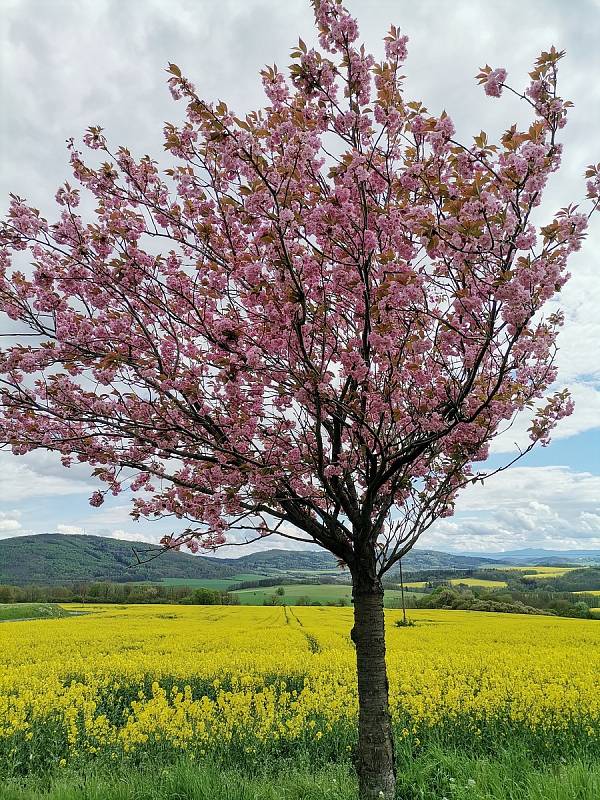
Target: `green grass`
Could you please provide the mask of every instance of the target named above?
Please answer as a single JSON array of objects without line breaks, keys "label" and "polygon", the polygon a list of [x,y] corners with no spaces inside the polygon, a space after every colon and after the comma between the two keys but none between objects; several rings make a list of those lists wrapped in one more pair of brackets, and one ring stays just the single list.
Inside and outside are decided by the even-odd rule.
[{"label": "green grass", "polygon": [[[195,764],[188,759],[174,763],[162,763],[129,769],[119,765],[108,766],[100,763],[78,772],[61,770],[41,778],[0,784],[0,800],[356,800],[356,783],[350,762],[329,764],[314,770],[304,760],[268,763],[257,769],[223,769],[212,763]],[[474,758],[461,752],[433,746],[412,756],[399,752],[397,800],[514,800],[596,800],[600,795],[600,763],[556,758],[556,763],[535,764],[524,746],[503,750],[490,757]]]},{"label": "green grass", "polygon": [[[280,598],[280,602],[290,605],[296,605],[300,597],[306,597],[313,601],[324,603],[344,599],[350,602],[351,596],[351,587],[337,584],[296,584],[292,585],[283,585],[284,595]],[[265,600],[272,597],[280,586],[242,589],[232,593],[239,598],[241,605],[263,605]]]},{"label": "green grass", "polygon": [[[328,570],[311,571],[301,570],[275,570],[269,573],[261,572],[253,572],[239,573],[226,578],[214,579],[201,579],[167,578],[162,579],[161,584],[169,586],[187,586],[191,588],[204,588],[225,591],[242,582],[257,581],[268,579],[279,580],[285,585],[286,580],[296,581],[301,578],[310,580],[313,576],[316,580],[325,575],[337,575],[340,571]],[[257,591],[264,591],[268,594],[273,594],[273,589],[269,587],[259,587]],[[313,584],[305,584],[313,588]]]},{"label": "green grass", "polygon": [[244,581],[251,581],[260,580],[269,577],[261,573],[241,573],[227,578],[215,579],[210,578],[202,579],[174,578],[163,578],[160,583],[167,586],[184,586],[192,588],[205,588],[215,590],[226,591],[232,586]]},{"label": "green grass", "polygon": [[[318,602],[322,604],[344,600],[350,605],[352,590],[350,585],[330,584],[301,584],[287,585],[283,584],[284,595],[278,598],[279,604],[296,605],[301,598],[308,598],[310,602]],[[237,590],[231,593],[239,598],[241,605],[264,605],[265,601],[273,597],[279,587],[273,586]],[[397,607],[401,600],[401,590],[385,590],[385,606]]]},{"label": "green grass", "polygon": [[38,619],[57,618],[69,616],[69,613],[58,605],[47,603],[17,603],[15,604],[0,604],[0,621],[4,621],[24,619]]},{"label": "green grass", "polygon": [[403,800],[440,800],[446,796],[449,800],[545,800],[596,800],[600,795],[600,765],[597,761],[576,759],[566,760],[557,755],[555,760],[544,763],[537,763],[531,759],[526,744],[522,743],[498,751],[491,755],[476,758],[459,750],[451,750],[433,746],[418,755],[414,760],[406,761],[400,765],[397,796]]},{"label": "green grass", "polygon": [[57,778],[48,786],[47,781],[20,788],[16,785],[0,787],[0,800],[281,800],[346,800],[353,797],[355,782],[347,766],[332,766],[316,772],[294,768],[261,777],[245,775],[233,770],[224,771],[212,765],[197,766],[184,762],[174,765],[141,771],[91,772],[87,775],[67,774]]}]

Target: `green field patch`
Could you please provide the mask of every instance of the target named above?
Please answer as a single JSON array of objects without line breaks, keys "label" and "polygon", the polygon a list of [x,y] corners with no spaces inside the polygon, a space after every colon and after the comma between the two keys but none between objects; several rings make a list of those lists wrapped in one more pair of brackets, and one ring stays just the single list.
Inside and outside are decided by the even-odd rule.
[{"label": "green field patch", "polygon": [[[199,763],[194,759],[183,757],[175,761],[162,757],[154,763],[134,766],[119,763],[91,765],[79,770],[58,768],[42,779],[11,780],[0,786],[0,800],[173,800],[178,797],[199,800],[276,800],[355,800],[357,793],[356,780],[350,759],[341,755],[337,762],[310,766],[301,757],[290,762],[274,761],[259,771],[246,768],[244,764],[224,766],[207,760]],[[600,792],[600,765],[592,759],[562,758],[560,770],[532,758],[520,742],[485,757],[433,745],[424,746],[413,752],[401,746],[398,753],[399,791],[401,797],[451,798],[481,800],[596,800]]]},{"label": "green field patch", "polygon": [[[350,603],[351,597],[351,586],[328,584],[295,584],[289,585],[281,584],[277,586],[242,589],[233,592],[243,605],[263,605],[275,596],[279,604],[296,605],[306,599],[311,603],[315,602],[326,603],[343,599]],[[278,595],[278,589],[283,589],[283,595]]]},{"label": "green field patch", "polygon": [[[269,603],[275,598],[278,605],[296,605],[318,603],[324,604],[342,601],[351,604],[352,590],[350,585],[330,584],[297,584],[289,585],[281,584],[276,586],[242,589],[232,592],[239,600],[242,605],[265,605],[265,601]],[[401,591],[395,589],[385,590],[384,605],[396,607],[401,603]],[[283,589],[283,596],[276,593],[279,588]]]},{"label": "green field patch", "polygon": [[15,604],[0,604],[0,621],[9,621],[39,619],[60,618],[70,615],[65,609],[55,604],[45,603],[17,603]]},{"label": "green field patch", "polygon": [[350,576],[348,572],[343,572],[337,568],[330,569],[309,570],[303,569],[296,569],[284,570],[285,574],[297,576],[309,577],[313,576],[316,578],[323,575],[340,577],[345,575],[346,577]]},{"label": "green field patch", "polygon": [[241,573],[227,578],[217,578],[213,579],[207,578],[194,579],[182,578],[165,578],[161,581],[161,585],[174,586],[182,586],[189,587],[193,589],[200,588],[204,588],[222,591],[226,591],[241,582],[262,580],[269,576],[262,573]]}]

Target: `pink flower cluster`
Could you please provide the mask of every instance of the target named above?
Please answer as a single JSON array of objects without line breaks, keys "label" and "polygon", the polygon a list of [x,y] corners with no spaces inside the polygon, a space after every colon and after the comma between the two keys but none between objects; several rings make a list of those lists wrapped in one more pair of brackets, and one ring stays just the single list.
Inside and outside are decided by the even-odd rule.
[{"label": "pink flower cluster", "polygon": [[484,88],[485,92],[488,96],[499,97],[501,96],[503,85],[507,76],[507,71],[503,68],[498,68],[491,71],[487,79],[484,84]]}]

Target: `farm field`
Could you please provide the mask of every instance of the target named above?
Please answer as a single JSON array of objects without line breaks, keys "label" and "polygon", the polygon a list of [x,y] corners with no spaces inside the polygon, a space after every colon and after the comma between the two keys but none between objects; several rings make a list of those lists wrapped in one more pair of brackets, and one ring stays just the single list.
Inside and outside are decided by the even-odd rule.
[{"label": "farm field", "polygon": [[551,578],[556,578],[561,577],[567,573],[574,570],[565,568],[559,569],[548,569],[548,571],[541,572],[537,573],[532,573],[524,572],[523,575],[524,578],[536,580],[543,580]]},{"label": "farm field", "polygon": [[262,573],[242,573],[226,578],[201,578],[197,579],[183,578],[165,578],[160,581],[161,585],[174,586],[184,586],[192,588],[204,588],[221,591],[226,591],[232,586],[244,581],[254,581],[263,579],[268,576]]},{"label": "farm field", "polygon": [[473,578],[466,578],[452,579],[448,582],[452,585],[456,585],[479,586],[485,588],[503,588],[507,586],[506,581],[498,580],[492,580]]},{"label": "farm field", "polygon": [[[66,606],[67,610],[92,612],[68,618],[17,622],[0,627],[0,786],[0,800],[51,797],[35,788],[77,782],[87,770],[121,786],[115,798],[191,797],[207,799],[352,798],[353,784],[350,758],[354,744],[356,709],[354,653],[349,637],[353,609],[320,607]],[[387,611],[391,706],[397,741],[401,798],[433,800],[443,797],[465,797],[507,800],[506,786],[512,785],[510,798],[595,799],[600,773],[591,763],[600,756],[600,626],[595,621],[411,609],[415,628],[396,628],[401,611]],[[55,797],[109,799],[113,794],[92,793],[93,778],[82,788]],[[174,784],[191,778],[211,790],[185,793]],[[553,785],[565,793],[535,794],[535,787]],[[272,771],[269,793],[259,783],[266,768]],[[559,751],[563,760],[560,775],[553,768]],[[523,785],[515,788],[515,768]]]},{"label": "farm field", "polygon": [[[451,585],[457,585],[478,586],[484,588],[503,588],[507,586],[507,582],[500,580],[484,579],[465,577],[454,579],[449,579],[448,582]],[[412,581],[410,582],[405,582],[405,588],[418,589],[424,589],[428,586],[428,581]]]},{"label": "farm field", "polygon": [[319,602],[323,603],[343,600],[349,603],[351,598],[351,587],[347,585],[327,584],[283,584],[279,586],[262,587],[243,589],[232,592],[243,605],[263,605],[265,600],[273,596],[278,588],[282,588],[285,594],[279,599],[287,605],[295,605],[300,597],[309,598],[311,602]]},{"label": "farm field", "polygon": [[576,567],[566,567],[544,566],[529,566],[517,566],[511,567],[518,571],[522,571],[528,574],[532,573],[545,574],[563,574],[578,568]]},{"label": "farm field", "polygon": [[[288,605],[295,605],[304,598],[312,603],[318,602],[323,604],[342,601],[350,605],[352,593],[351,585],[331,584],[282,584],[281,587],[276,586],[241,589],[232,592],[239,600],[242,605],[262,605],[277,592],[278,587],[285,591],[278,599],[280,603]],[[384,602],[387,607],[396,607],[401,601],[401,590],[390,589],[385,591]]]},{"label": "farm field", "polygon": [[505,565],[507,566],[488,567],[484,568],[492,572],[495,570],[512,570],[523,573],[523,577],[532,578],[538,578],[542,579],[547,578],[559,577],[581,567],[565,567],[543,566],[527,566]]}]

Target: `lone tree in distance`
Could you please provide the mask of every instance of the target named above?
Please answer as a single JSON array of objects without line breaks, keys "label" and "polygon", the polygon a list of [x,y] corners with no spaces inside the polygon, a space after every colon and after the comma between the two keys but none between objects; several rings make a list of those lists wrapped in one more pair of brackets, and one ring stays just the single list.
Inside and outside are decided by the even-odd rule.
[{"label": "lone tree in distance", "polygon": [[[149,155],[137,160],[124,146],[112,152],[100,127],[90,127],[83,141],[106,161],[91,166],[71,141],[70,156],[76,182],[96,199],[95,218],[88,223],[78,214],[79,190],[67,184],[58,190],[59,220],[51,224],[16,195],[1,230],[0,295],[4,312],[24,327],[0,354],[0,440],[18,455],[39,448],[60,452],[64,466],[84,461],[107,488],[93,493],[90,504],[100,507],[106,492],[134,491],[133,516],[176,517],[190,523],[183,535],[166,538],[166,546],[219,548],[235,530],[250,540],[275,534],[322,546],[347,565],[352,575],[359,706],[356,759],[361,799],[393,798],[395,782],[394,745],[388,705],[382,578],[437,518],[450,516],[460,488],[483,477],[472,465],[487,458],[490,441],[519,411],[532,408],[531,443],[547,443],[553,426],[573,409],[567,391],[545,395],[555,378],[555,338],[563,316],[541,311],[567,281],[567,257],[580,247],[589,215],[570,204],[538,231],[530,219],[549,176],[559,168],[561,145],[556,141],[570,105],[557,95],[557,67],[563,53],[552,49],[540,56],[523,93],[507,87],[505,69],[483,68],[477,78],[493,98],[507,88],[530,106],[532,122],[524,131],[512,125],[495,145],[481,132],[470,145],[459,144],[449,115],[436,116],[404,97],[401,73],[408,39],[393,26],[385,39],[385,58],[379,63],[357,44],[357,23],[336,0],[313,0],[321,52],[299,41],[287,79],[275,66],[261,72],[268,105],[239,119],[225,104],[204,102],[176,65],[169,65],[171,93],[186,102],[187,121],[165,127],[165,145],[175,165],[161,172]],[[600,191],[600,166],[588,169],[588,194],[595,209]],[[15,251],[28,251],[33,268],[27,275],[10,265]]]}]

